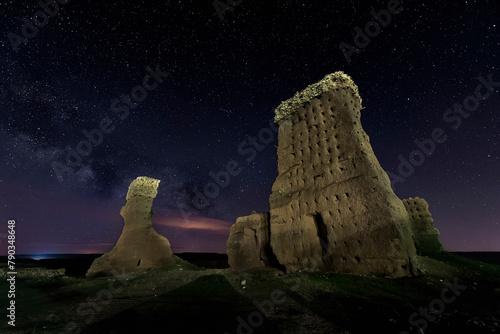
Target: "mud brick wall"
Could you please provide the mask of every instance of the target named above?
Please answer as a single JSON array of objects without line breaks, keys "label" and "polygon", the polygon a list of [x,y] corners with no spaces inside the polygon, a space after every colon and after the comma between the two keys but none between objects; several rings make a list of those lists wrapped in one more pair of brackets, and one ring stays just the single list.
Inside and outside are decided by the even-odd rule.
[{"label": "mud brick wall", "polygon": [[348,76],[338,72],[309,87],[278,107],[275,119],[279,126],[278,149],[278,176],[273,186],[270,201],[271,247],[279,262],[289,271],[304,269],[316,269],[340,272],[397,276],[412,275],[415,268],[412,259],[416,254],[410,227],[410,219],[402,202],[392,191],[388,177],[379,164],[360,122],[361,100],[356,86]]},{"label": "mud brick wall", "polygon": [[402,200],[411,219],[411,226],[416,249],[418,253],[423,255],[427,254],[436,253],[443,251],[443,247],[439,240],[439,233],[438,229],[434,227],[434,221],[430,212],[428,203],[424,199],[416,197]]}]

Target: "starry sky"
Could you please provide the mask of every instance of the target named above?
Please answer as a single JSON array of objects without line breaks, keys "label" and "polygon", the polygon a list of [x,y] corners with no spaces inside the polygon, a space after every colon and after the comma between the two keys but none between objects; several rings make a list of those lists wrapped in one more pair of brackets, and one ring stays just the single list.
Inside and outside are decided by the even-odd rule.
[{"label": "starry sky", "polygon": [[[272,128],[273,109],[296,92],[336,71],[345,71],[359,87],[364,107],[361,120],[382,167],[392,176],[395,192],[400,198],[419,197],[426,198],[445,249],[452,251],[500,251],[500,133],[500,74],[498,54],[500,50],[499,1],[275,1],[82,1],[43,1],[43,7],[34,1],[0,1],[0,219],[5,230],[0,232],[0,254],[6,254],[7,219],[17,220],[17,254],[78,253],[102,253],[110,250],[120,235],[123,221],[119,214],[131,181],[141,175],[162,180],[154,204],[153,226],[170,240],[174,252],[224,252],[229,229],[238,216],[269,210],[268,200],[276,173],[276,135],[263,144],[258,137]],[[416,143],[430,139],[438,129],[447,140],[436,144],[431,154],[418,156]],[[237,165],[240,172],[213,188],[213,176]],[[399,168],[403,160],[423,158],[411,171]],[[478,88],[483,100],[472,98],[482,81],[491,84]],[[213,198],[199,199],[208,186]]]}]

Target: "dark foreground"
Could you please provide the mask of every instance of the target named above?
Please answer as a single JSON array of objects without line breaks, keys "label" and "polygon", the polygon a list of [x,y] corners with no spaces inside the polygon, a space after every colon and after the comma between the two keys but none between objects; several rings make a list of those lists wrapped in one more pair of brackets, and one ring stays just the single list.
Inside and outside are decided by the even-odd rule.
[{"label": "dark foreground", "polygon": [[[208,269],[199,267],[180,259],[178,263],[168,268],[89,279],[73,276],[21,279],[16,279],[16,327],[8,326],[5,315],[0,326],[0,333],[265,333],[398,333],[402,332],[419,333],[420,326],[427,333],[488,333],[500,331],[500,266],[484,263],[447,253],[423,259],[428,275],[415,278],[396,279],[319,273],[300,273],[283,276],[279,271],[269,270],[241,274],[233,273],[226,269]],[[7,295],[7,282],[3,278],[0,284],[1,296]],[[6,298],[1,297],[0,309],[7,310]],[[216,267],[224,267],[223,261],[209,262]]]}]

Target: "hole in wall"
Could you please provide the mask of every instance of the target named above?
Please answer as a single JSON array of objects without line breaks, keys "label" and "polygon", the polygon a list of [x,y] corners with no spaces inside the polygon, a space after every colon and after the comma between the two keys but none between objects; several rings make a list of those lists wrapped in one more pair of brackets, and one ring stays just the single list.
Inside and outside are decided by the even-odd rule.
[{"label": "hole in wall", "polygon": [[326,255],[329,243],[328,237],[328,233],[327,228],[321,215],[317,212],[316,213],[313,217],[314,222],[317,230],[317,235],[319,239],[320,244],[322,248],[322,260],[324,263],[324,258]]}]

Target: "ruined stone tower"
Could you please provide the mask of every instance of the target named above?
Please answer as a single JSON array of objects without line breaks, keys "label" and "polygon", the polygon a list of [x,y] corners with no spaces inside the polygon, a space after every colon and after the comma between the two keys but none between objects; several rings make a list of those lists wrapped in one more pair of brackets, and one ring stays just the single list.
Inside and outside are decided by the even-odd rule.
[{"label": "ruined stone tower", "polygon": [[435,227],[425,199],[413,198],[402,201],[394,194],[388,177],[377,160],[360,122],[361,100],[357,87],[349,76],[341,72],[337,72],[308,87],[280,105],[275,111],[275,123],[279,126],[278,143],[278,175],[273,185],[270,197],[270,213],[256,214],[239,218],[233,226],[227,244],[227,252],[231,268],[238,271],[262,268],[268,266],[284,268],[289,272],[300,270],[315,270],[397,277],[414,275],[421,273],[417,263],[417,249],[420,254],[440,252],[443,248],[438,239],[439,232]]},{"label": "ruined stone tower", "polygon": [[350,77],[340,71],[327,76],[319,82],[308,87],[280,105],[276,110],[275,122],[279,125],[278,176],[272,188],[270,203],[271,247],[279,262],[290,271],[314,267],[323,270],[354,273],[399,276],[411,275],[413,268],[412,259],[416,254],[407,211],[401,200],[392,191],[389,179],[377,160],[360,122],[361,99],[357,87]]},{"label": "ruined stone tower", "polygon": [[[249,216],[238,220],[231,230],[227,251],[231,267],[236,270],[255,269],[267,264],[262,259],[273,257],[289,272],[300,270],[318,270],[399,277],[413,275],[419,272],[416,262],[416,250],[412,233],[413,221],[403,203],[393,192],[388,177],[377,160],[360,122],[361,100],[357,87],[348,75],[337,72],[295,94],[293,98],[281,103],[275,112],[275,123],[279,126],[278,145],[278,175],[273,185],[270,197],[270,214],[258,219]],[[270,235],[261,237],[261,231],[267,231]],[[268,251],[262,257],[262,249]]]},{"label": "ruined stone tower", "polygon": [[157,232],[152,225],[152,218],[153,214],[152,209],[153,201],[157,194],[157,190],[160,180],[147,177],[138,177],[130,184],[126,198],[127,202],[122,208],[120,213],[124,220],[124,225],[122,233],[113,249],[100,257],[95,259],[88,271],[86,276],[91,276],[99,274],[108,274],[114,271],[122,272],[122,270],[131,271],[154,267],[159,267],[171,264],[175,262],[175,258],[172,252],[169,240]]}]

